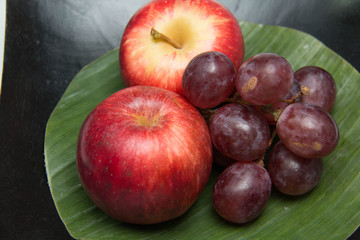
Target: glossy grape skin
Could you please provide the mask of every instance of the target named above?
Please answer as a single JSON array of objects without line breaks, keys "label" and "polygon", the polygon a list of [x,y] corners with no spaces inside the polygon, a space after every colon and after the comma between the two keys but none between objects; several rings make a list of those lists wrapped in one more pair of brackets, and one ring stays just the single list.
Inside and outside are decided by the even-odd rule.
[{"label": "glossy grape skin", "polygon": [[212,200],[216,212],[222,217],[228,221],[235,223],[245,223],[254,219],[260,215],[264,208],[268,200],[271,193],[271,180],[267,171],[255,162],[235,162],[235,163],[226,168],[218,177],[213,188]]},{"label": "glossy grape skin", "polygon": [[[267,120],[268,124],[273,125],[275,125],[277,120],[273,112],[277,112],[277,111],[281,112],[291,103],[289,103],[281,101],[271,104],[271,106],[267,105],[254,105],[254,108],[261,113],[263,117]],[[300,85],[296,79],[293,79],[293,86],[286,96],[285,94],[285,96],[283,100],[289,100],[296,96],[297,96],[300,91]],[[300,95],[296,100],[296,102],[301,102],[302,100],[302,96]]]},{"label": "glossy grape skin", "polygon": [[257,159],[265,153],[269,142],[270,134],[269,126],[264,118],[255,110],[250,106],[234,103],[223,105],[217,110],[210,120],[209,127],[213,145],[223,154],[226,156],[239,161],[251,161]]},{"label": "glossy grape skin", "polygon": [[292,104],[285,108],[285,109],[281,114],[276,125],[277,133],[280,139],[291,151],[300,156],[306,158],[322,158],[328,155],[336,148],[339,138],[339,133],[337,125],[334,119],[327,111],[320,107],[313,104],[300,102]]},{"label": "glossy grape skin", "polygon": [[304,102],[312,103],[321,107],[330,112],[336,100],[336,85],[334,80],[331,74],[325,70],[319,67],[313,66],[306,66],[299,69],[293,74],[301,86],[306,86],[309,90],[308,95],[302,97]]},{"label": "glossy grape skin", "polygon": [[222,53],[214,51],[202,53],[196,56],[190,61],[185,70],[183,75],[182,84],[184,95],[193,105],[199,108],[212,108],[223,102],[232,92],[234,88],[236,72],[233,63],[227,56]]},{"label": "glossy grape skin", "polygon": [[284,99],[284,98],[292,88],[294,75],[290,63],[284,58],[276,54],[270,53],[260,53],[250,58],[244,63],[240,67],[237,72],[235,85],[238,92],[243,99],[253,104],[262,105],[274,103]]},{"label": "glossy grape skin", "polygon": [[267,165],[268,171],[272,181],[273,186],[278,190],[283,193],[289,195],[296,196],[304,194],[308,192],[314,188],[318,183],[322,175],[323,169],[322,159],[318,158],[311,159],[307,158],[303,158],[295,154],[291,151],[280,141],[274,145],[270,152]]}]

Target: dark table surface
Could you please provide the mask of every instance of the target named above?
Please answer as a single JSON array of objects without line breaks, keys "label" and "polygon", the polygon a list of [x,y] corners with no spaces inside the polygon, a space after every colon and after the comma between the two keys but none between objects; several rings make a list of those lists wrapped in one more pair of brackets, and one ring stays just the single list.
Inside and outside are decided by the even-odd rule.
[{"label": "dark table surface", "polygon": [[[0,239],[71,239],[71,238],[57,213],[48,187],[44,164],[44,137],[47,120],[71,80],[83,66],[119,45],[124,27],[133,13],[147,1],[85,0],[72,1],[66,0],[8,0],[7,5],[5,51],[0,113]],[[279,0],[221,0],[220,2],[230,9],[238,19],[266,24],[286,26],[301,30],[314,36],[340,55],[359,71],[360,67],[360,0],[303,0],[299,1]],[[360,229],[348,239],[360,239]]]}]

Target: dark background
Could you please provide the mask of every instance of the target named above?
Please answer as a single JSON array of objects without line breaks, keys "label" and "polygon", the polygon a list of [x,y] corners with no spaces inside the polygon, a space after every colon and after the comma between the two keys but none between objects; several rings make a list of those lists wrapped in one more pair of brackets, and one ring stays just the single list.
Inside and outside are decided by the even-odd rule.
[{"label": "dark background", "polygon": [[[147,1],[142,0],[132,1],[108,0],[104,1],[96,0],[8,0],[7,5],[7,21],[2,91],[0,109],[0,239],[71,239],[56,211],[47,183],[44,162],[44,137],[47,120],[73,77],[83,66],[119,45],[124,27],[134,12]],[[219,1],[231,10],[238,19],[266,24],[287,26],[309,33],[317,38],[349,62],[358,70],[360,69],[360,1],[350,0],[244,0],[240,1],[225,0]],[[349,238],[360,239],[360,230]]]}]

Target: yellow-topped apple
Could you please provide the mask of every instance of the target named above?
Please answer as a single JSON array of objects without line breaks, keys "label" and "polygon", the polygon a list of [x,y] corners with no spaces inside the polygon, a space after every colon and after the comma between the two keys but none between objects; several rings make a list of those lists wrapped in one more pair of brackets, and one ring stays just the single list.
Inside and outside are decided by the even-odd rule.
[{"label": "yellow-topped apple", "polygon": [[183,95],[182,84],[182,76],[185,69],[190,60],[198,54],[208,51],[218,51],[228,56],[232,61],[237,70],[244,59],[244,43],[242,33],[239,24],[231,12],[218,2],[210,0],[153,0],[138,10],[130,20],[124,31],[122,40],[120,46],[120,52],[119,57],[121,74],[127,86],[143,85],[160,87]]}]

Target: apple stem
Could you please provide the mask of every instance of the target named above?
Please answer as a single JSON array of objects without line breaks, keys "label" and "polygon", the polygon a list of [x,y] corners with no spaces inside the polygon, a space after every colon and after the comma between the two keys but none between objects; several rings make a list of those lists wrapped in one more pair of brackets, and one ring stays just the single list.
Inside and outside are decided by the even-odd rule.
[{"label": "apple stem", "polygon": [[170,38],[156,30],[157,29],[152,28],[150,34],[153,38],[155,40],[162,40],[168,43],[173,46],[173,47],[177,49],[181,49],[182,47],[183,46],[174,40]]}]

